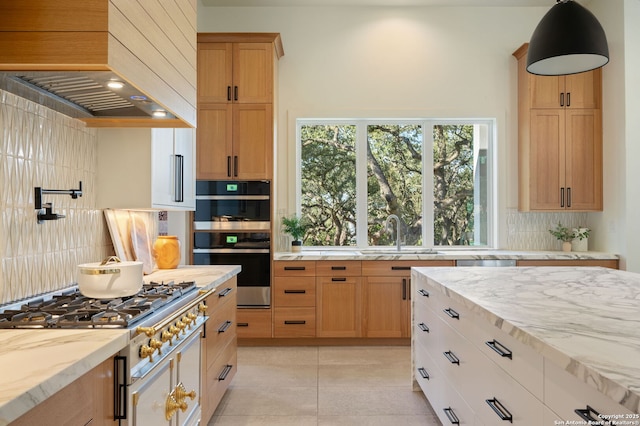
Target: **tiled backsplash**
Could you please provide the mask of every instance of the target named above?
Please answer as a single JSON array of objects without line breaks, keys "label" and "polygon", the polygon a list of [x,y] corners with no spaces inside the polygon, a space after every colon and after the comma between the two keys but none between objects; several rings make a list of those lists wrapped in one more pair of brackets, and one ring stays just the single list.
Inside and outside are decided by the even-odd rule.
[{"label": "tiled backsplash", "polygon": [[519,212],[515,209],[507,211],[507,247],[511,250],[561,250],[561,243],[549,233],[549,229],[555,228],[559,222],[564,226],[570,228],[582,226],[586,226],[587,217],[587,213],[541,213]]},{"label": "tiled backsplash", "polygon": [[[67,287],[75,282],[76,264],[99,261],[113,250],[101,209],[96,209],[96,180],[97,158],[96,152],[97,132],[82,123],[34,103],[0,90],[0,130],[2,134],[0,150],[0,256],[2,260],[0,278],[0,304]],[[74,200],[69,195],[49,194],[43,196],[43,203],[53,203],[54,212],[65,215],[64,219],[37,224],[37,213],[34,207],[34,187],[66,190],[78,187],[79,180],[83,182],[83,196]]]}]

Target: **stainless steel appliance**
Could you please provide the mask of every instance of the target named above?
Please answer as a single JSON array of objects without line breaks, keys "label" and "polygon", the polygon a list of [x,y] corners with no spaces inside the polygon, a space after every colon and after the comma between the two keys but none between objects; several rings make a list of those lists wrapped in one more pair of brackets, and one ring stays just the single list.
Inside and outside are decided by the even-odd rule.
[{"label": "stainless steel appliance", "polygon": [[194,265],[241,265],[241,271],[237,278],[238,287],[237,300],[238,307],[247,308],[266,308],[270,307],[271,289],[271,206],[269,181],[196,181],[196,209],[194,213],[192,259]]},{"label": "stainless steel appliance", "polygon": [[[142,290],[134,296],[112,299],[93,299],[84,296],[75,288],[35,298],[9,306],[0,311],[0,329],[17,328],[88,328],[103,329],[124,328],[130,330],[130,344],[115,357],[114,373],[115,401],[114,419],[119,420],[122,426],[167,424],[172,425],[194,425],[200,421],[201,409],[199,403],[201,354],[200,337],[205,321],[203,301],[208,295],[197,291],[194,282],[144,284]],[[175,358],[179,359],[175,368],[171,366]],[[162,401],[163,407],[158,407],[158,401]]]}]

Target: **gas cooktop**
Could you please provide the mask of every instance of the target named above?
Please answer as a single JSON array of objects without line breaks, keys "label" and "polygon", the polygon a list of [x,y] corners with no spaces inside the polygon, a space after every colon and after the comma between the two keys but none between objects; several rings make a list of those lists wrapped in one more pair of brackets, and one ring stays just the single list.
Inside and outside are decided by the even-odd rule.
[{"label": "gas cooktop", "polygon": [[32,299],[18,306],[13,306],[4,310],[0,310],[0,329],[17,328],[131,328],[134,324],[138,325],[145,318],[152,313],[169,307],[174,303],[188,296],[197,289],[193,281],[176,283],[172,282],[160,283],[152,282],[144,285],[141,291],[133,296],[111,299],[98,299],[85,297],[75,288]]}]

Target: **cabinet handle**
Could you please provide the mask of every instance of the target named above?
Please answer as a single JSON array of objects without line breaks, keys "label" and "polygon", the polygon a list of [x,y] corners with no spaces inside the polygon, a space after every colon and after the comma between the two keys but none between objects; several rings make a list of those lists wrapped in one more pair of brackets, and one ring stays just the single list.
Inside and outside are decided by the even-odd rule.
[{"label": "cabinet handle", "polygon": [[346,278],[332,278],[332,281],[337,282],[345,282],[346,280]]},{"label": "cabinet handle", "polygon": [[402,280],[402,300],[406,300],[407,298],[407,280],[408,279],[404,278]]},{"label": "cabinet handle", "polygon": [[238,175],[238,156],[234,156],[234,177],[237,177]]},{"label": "cabinet handle", "polygon": [[430,377],[426,370],[422,367],[421,367],[417,369],[419,370],[418,371],[422,377],[423,378],[427,380],[431,379],[430,378]]},{"label": "cabinet handle", "polygon": [[[600,417],[600,413],[595,410],[591,406],[587,405],[585,409],[575,409],[574,412],[582,419],[587,421],[600,422],[602,421],[602,418]],[[591,415],[592,412],[595,416]],[[600,423],[595,423],[598,424]]]},{"label": "cabinet handle", "polygon": [[174,187],[173,192],[174,198],[173,202],[184,202],[184,155],[174,155]]},{"label": "cabinet handle", "polygon": [[409,266],[393,266],[392,265],[391,270],[409,270],[412,268]]},{"label": "cabinet handle", "polygon": [[345,266],[333,266],[332,265],[331,270],[345,270],[348,268]]},{"label": "cabinet handle", "polygon": [[429,297],[430,293],[427,291],[423,289],[419,289],[421,290],[418,290],[418,293],[425,297]]},{"label": "cabinet handle", "polygon": [[561,200],[560,207],[564,207],[564,187],[563,187],[561,188],[560,189],[560,198]]},{"label": "cabinet handle", "polygon": [[429,333],[430,331],[428,327],[425,323],[421,323],[417,326],[424,332],[425,332]]},{"label": "cabinet handle", "polygon": [[571,102],[570,101],[570,92],[567,92],[567,107],[570,107]]},{"label": "cabinet handle", "polygon": [[459,426],[460,422],[458,418],[451,407],[443,409],[444,412],[451,424],[455,424]]},{"label": "cabinet handle", "polygon": [[512,351],[511,351],[503,345],[496,340],[495,339],[491,341],[487,341],[486,344],[487,345],[498,354],[502,357],[506,357],[507,358],[512,359]]},{"label": "cabinet handle", "polygon": [[306,268],[303,266],[285,266],[284,269],[286,271],[304,271]]},{"label": "cabinet handle", "polygon": [[228,320],[227,319],[218,329],[218,333],[223,333],[231,326],[232,322]]},{"label": "cabinet handle", "polygon": [[226,288],[220,292],[218,296],[219,298],[227,296],[232,290],[232,288]]},{"label": "cabinet handle", "polygon": [[560,106],[563,107],[564,105],[564,93],[561,93],[560,96]]},{"label": "cabinet handle", "polygon": [[569,186],[567,189],[567,207],[570,208],[571,206],[571,189]]},{"label": "cabinet handle", "polygon": [[285,289],[284,292],[286,294],[305,294],[306,292],[306,290],[289,290]]},{"label": "cabinet handle", "polygon": [[227,176],[230,177],[231,177],[231,156],[227,156]]},{"label": "cabinet handle", "polygon": [[453,364],[455,364],[460,365],[460,361],[458,357],[451,351],[445,351],[447,352],[443,352],[444,356]]},{"label": "cabinet handle", "polygon": [[238,101],[238,86],[234,86],[234,101]]},{"label": "cabinet handle", "polygon": [[508,421],[513,424],[513,417],[509,411],[495,398],[485,400],[486,402],[499,417],[503,421]]},{"label": "cabinet handle", "polygon": [[229,101],[233,100],[231,98],[231,86],[227,86],[227,100]]},{"label": "cabinet handle", "polygon": [[128,370],[127,363],[127,357],[119,356],[114,356],[114,371],[113,375],[114,385],[114,392],[115,396],[114,401],[114,419],[127,419],[127,400],[128,402],[127,394],[126,375]]},{"label": "cabinet handle", "polygon": [[249,325],[249,323],[245,322],[240,322],[235,325],[238,327],[248,327]]},{"label": "cabinet handle", "polygon": [[285,320],[284,323],[286,325],[302,325],[306,324],[306,321],[304,320]]},{"label": "cabinet handle", "polygon": [[231,365],[226,365],[221,373],[218,377],[218,380],[221,381],[225,380],[231,370],[232,370],[233,366]]},{"label": "cabinet handle", "polygon": [[448,316],[454,319],[458,319],[459,321],[459,315],[456,311],[451,308],[447,308],[443,310]]}]

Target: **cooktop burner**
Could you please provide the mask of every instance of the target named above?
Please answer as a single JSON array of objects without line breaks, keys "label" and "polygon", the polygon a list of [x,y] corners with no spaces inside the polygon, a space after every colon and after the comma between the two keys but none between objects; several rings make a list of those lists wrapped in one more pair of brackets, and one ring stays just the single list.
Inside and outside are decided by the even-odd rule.
[{"label": "cooktop burner", "polygon": [[48,297],[36,298],[25,303],[14,309],[7,309],[0,312],[0,329],[15,328],[129,328],[160,308],[164,308],[179,298],[195,290],[195,281],[175,283],[172,281],[167,283],[152,282],[145,284],[140,292],[132,296],[110,299],[97,299],[85,297],[76,289],[54,293]]}]

